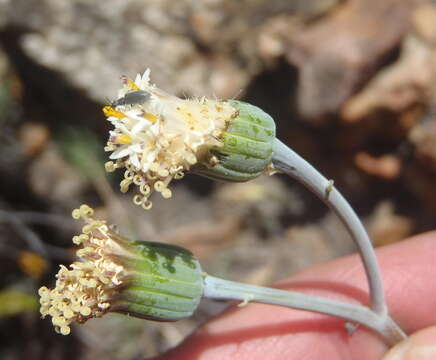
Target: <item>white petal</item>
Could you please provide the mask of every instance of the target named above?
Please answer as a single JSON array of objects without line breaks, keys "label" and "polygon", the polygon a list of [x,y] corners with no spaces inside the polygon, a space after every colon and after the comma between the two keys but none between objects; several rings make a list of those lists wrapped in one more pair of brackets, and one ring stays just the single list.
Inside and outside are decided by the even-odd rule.
[{"label": "white petal", "polygon": [[141,169],[141,165],[137,154],[135,153],[133,153],[130,157],[130,161],[133,166],[137,169]]},{"label": "white petal", "polygon": [[114,150],[114,151],[110,156],[109,158],[112,159],[119,159],[123,157],[128,156],[131,152],[128,145],[124,145]]},{"label": "white petal", "polygon": [[143,163],[142,166],[142,171],[145,173],[149,170],[150,164],[151,163]]},{"label": "white petal", "polygon": [[133,154],[133,152],[137,153],[138,152],[142,152],[143,148],[141,144],[137,143],[135,144],[130,145],[130,149],[132,152]]},{"label": "white petal", "polygon": [[140,88],[142,84],[142,79],[141,74],[138,73],[136,76],[134,81],[137,86],[138,84]]},{"label": "white petal", "polygon": [[115,116],[111,116],[106,119],[112,123],[116,122],[120,122],[120,118],[114,117]]},{"label": "white petal", "polygon": [[148,129],[151,134],[151,135],[156,136],[158,136],[160,132],[160,126],[159,122],[157,122],[151,126],[150,127],[149,129]]},{"label": "white petal", "polygon": [[127,113],[129,117],[130,118],[137,121],[145,120],[143,116],[141,115],[143,114],[141,110],[135,109],[134,110],[127,112]]},{"label": "white petal", "polygon": [[144,72],[142,76],[142,81],[147,84],[149,83],[150,79],[150,70],[148,67]]},{"label": "white petal", "polygon": [[121,130],[121,132],[130,136],[130,132],[127,128],[125,124],[121,123],[117,123],[116,125],[115,123],[115,128]]},{"label": "white petal", "polygon": [[156,157],[156,153],[155,151],[151,151],[147,153],[146,158],[147,162],[151,162],[150,163],[154,161]]},{"label": "white petal", "polygon": [[134,125],[131,131],[132,135],[136,135],[140,132],[145,128],[151,124],[150,122],[143,118],[142,118]]}]

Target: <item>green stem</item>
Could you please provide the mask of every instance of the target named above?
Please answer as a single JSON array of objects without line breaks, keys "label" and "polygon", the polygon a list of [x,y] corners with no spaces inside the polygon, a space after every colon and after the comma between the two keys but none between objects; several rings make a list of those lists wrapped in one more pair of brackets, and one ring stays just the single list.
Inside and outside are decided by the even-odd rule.
[{"label": "green stem", "polygon": [[371,307],[377,314],[382,315],[387,314],[387,307],[385,302],[383,286],[379,268],[374,249],[368,235],[361,222],[354,211],[349,204],[336,188],[334,188],[332,182],[328,180],[306,161],[279,140],[275,139],[273,146],[273,163],[275,168],[289,175],[304,185],[315,194],[331,209],[336,213],[346,227],[358,247],[368,279],[370,294],[370,299]]},{"label": "green stem", "polygon": [[296,292],[257,286],[230,281],[206,275],[204,279],[203,297],[215,299],[240,300],[244,304],[251,302],[255,302],[283,306],[291,308],[315,312],[342,318],[353,323],[357,323],[363,325],[379,334],[388,345],[393,345],[407,337],[404,333],[388,315],[380,315],[365,306],[345,303],[329,299],[303,294]]}]

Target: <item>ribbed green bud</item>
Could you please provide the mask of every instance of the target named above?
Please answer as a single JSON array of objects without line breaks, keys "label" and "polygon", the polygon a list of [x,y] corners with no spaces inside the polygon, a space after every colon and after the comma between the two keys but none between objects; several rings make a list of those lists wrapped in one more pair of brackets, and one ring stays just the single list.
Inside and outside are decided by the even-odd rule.
[{"label": "ribbed green bud", "polygon": [[129,274],[121,291],[114,304],[112,311],[119,312],[146,319],[161,321],[174,321],[185,318],[190,317],[196,309],[200,301],[203,291],[203,281],[201,268],[199,263],[189,251],[178,246],[159,243],[138,241],[131,243],[131,249],[137,256],[117,256],[117,260],[125,267]]},{"label": "ribbed green bud", "polygon": [[213,179],[240,182],[247,181],[257,177],[262,174],[270,163],[273,155],[272,147],[272,143],[275,138],[275,123],[272,117],[259,108],[250,104],[244,102],[233,100],[229,100],[228,103],[237,110],[236,116],[231,120],[221,140],[224,146],[214,148],[210,151],[212,159],[215,155],[216,163],[211,160],[210,165],[200,164],[192,170],[198,173]]}]

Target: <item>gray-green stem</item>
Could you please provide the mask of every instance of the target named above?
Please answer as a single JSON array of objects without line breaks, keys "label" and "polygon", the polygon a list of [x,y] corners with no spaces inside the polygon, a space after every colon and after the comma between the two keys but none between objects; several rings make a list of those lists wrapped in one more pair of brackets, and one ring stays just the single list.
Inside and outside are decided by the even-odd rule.
[{"label": "gray-green stem", "polygon": [[363,325],[379,334],[388,345],[393,345],[407,337],[404,333],[387,314],[381,315],[364,306],[345,303],[329,299],[303,294],[296,292],[245,284],[226,280],[214,277],[209,275],[205,275],[204,282],[203,296],[208,298],[228,300],[241,300],[243,305],[253,302],[284,306],[291,308],[315,312],[338,317],[354,323]]},{"label": "gray-green stem", "polygon": [[273,145],[273,164],[275,168],[289,175],[304,185],[321,199],[328,207],[334,211],[341,220],[351,235],[357,246],[367,275],[370,293],[370,304],[374,312],[382,316],[387,315],[387,307],[385,302],[383,286],[379,268],[374,249],[367,233],[361,222],[354,211],[349,204],[332,183],[319,173],[316,169],[300,156],[276,138]]}]

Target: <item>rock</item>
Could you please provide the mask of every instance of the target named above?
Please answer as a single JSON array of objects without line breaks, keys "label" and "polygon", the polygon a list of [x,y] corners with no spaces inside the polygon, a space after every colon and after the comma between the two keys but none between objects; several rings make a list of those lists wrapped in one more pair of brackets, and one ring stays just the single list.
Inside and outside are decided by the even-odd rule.
[{"label": "rock", "polygon": [[310,120],[317,121],[329,115],[338,113],[342,105],[367,81],[370,76],[376,72],[381,62],[399,45],[402,38],[408,29],[412,12],[416,1],[389,0],[384,1],[372,0],[350,0],[337,8],[335,12],[297,34],[288,46],[287,59],[298,67],[300,74],[298,100],[298,104],[301,115]]},{"label": "rock", "polygon": [[30,31],[22,36],[22,45],[26,53],[39,63],[65,76],[75,87],[85,89],[93,100],[104,102],[106,97],[115,95],[120,86],[119,75],[133,76],[149,67],[152,71],[153,82],[169,92],[181,95],[214,96],[221,98],[230,98],[240,93],[240,89],[245,88],[250,80],[262,70],[257,43],[260,28],[267,20],[285,13],[310,18],[324,13],[340,0],[289,1],[285,0],[264,1],[252,0],[239,1],[227,0],[209,0],[205,1],[187,0],[158,0],[146,2],[139,0],[108,0],[104,2],[96,0],[41,0],[37,1],[21,0],[8,1],[2,0],[0,4],[0,26],[22,26]]}]

